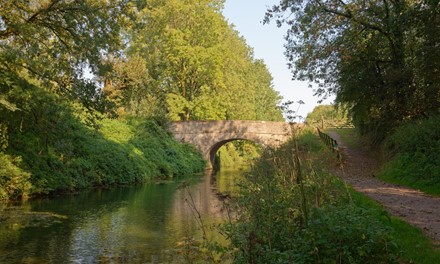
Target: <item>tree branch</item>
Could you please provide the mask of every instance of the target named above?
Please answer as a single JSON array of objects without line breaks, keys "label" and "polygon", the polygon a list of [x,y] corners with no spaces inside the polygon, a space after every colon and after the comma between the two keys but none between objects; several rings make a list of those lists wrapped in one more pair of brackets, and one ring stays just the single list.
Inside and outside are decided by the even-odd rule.
[{"label": "tree branch", "polygon": [[355,22],[365,27],[378,32],[388,37],[389,33],[382,28],[376,25],[361,20],[357,18],[352,14],[350,10],[347,9],[346,12],[342,12],[334,9],[330,9],[319,1],[317,1],[319,6],[324,12],[339,16]]},{"label": "tree branch", "polygon": [[58,0],[53,0],[48,6],[39,10],[35,13],[28,19],[27,20],[26,22],[28,23],[32,23],[32,21],[36,19],[41,13],[46,12],[51,10],[56,3],[61,2]]},{"label": "tree branch", "polygon": [[324,12],[342,17],[352,21],[359,24],[368,29],[379,32],[381,34],[387,38],[390,44],[393,51],[397,50],[396,49],[395,44],[390,33],[386,30],[377,25],[372,24],[362,20],[353,15],[351,11],[347,9],[345,11],[347,12],[342,12],[337,10],[328,8],[328,7],[319,0],[316,0],[317,3],[323,12]]}]

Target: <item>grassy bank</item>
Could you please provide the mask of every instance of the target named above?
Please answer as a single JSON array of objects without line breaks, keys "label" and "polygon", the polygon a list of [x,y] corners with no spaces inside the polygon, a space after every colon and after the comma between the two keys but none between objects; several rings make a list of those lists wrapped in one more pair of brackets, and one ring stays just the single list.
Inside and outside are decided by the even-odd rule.
[{"label": "grassy bank", "polygon": [[427,119],[418,120],[399,127],[384,143],[384,150],[387,156],[390,160],[380,175],[382,179],[414,188],[419,189],[427,193],[440,196],[440,114]]},{"label": "grassy bank", "polygon": [[389,216],[384,210],[382,206],[364,195],[353,190],[351,190],[351,195],[355,204],[360,207],[365,208],[373,208],[375,213],[375,218],[379,219],[385,225],[392,229],[392,235],[394,238],[394,244],[398,247],[401,257],[401,263],[410,263],[425,264],[440,263],[440,249],[434,247],[430,239],[426,237],[420,229],[412,226],[401,219],[397,217]]},{"label": "grassy bank", "polygon": [[350,192],[342,182],[322,169],[322,163],[335,158],[310,130],[302,133],[298,140],[293,140],[279,149],[265,151],[259,161],[255,164],[243,183],[241,194],[237,201],[239,214],[237,221],[226,226],[224,231],[231,239],[231,246],[235,255],[235,263],[399,263],[399,251],[393,240],[392,231],[377,218],[375,209],[363,208],[352,201]]},{"label": "grassy bank", "polygon": [[177,176],[200,171],[205,165],[200,155],[193,147],[176,142],[166,129],[165,124],[161,125],[157,121],[138,118],[112,119],[92,115],[74,105],[68,104],[55,97],[43,93],[34,97],[33,104],[21,111],[9,112],[8,122],[9,126],[0,154],[0,200],[16,199],[57,192],[72,191],[91,187],[140,183],[158,179],[170,179]]},{"label": "grassy bank", "polygon": [[[380,148],[374,149],[375,155],[383,157],[381,161],[383,163],[382,168],[378,175],[382,180],[420,190],[431,195],[440,196],[440,125],[440,116],[436,116],[428,119],[419,120],[415,122],[409,123],[400,127],[385,140]],[[361,137],[354,127],[344,129],[332,129],[340,135],[342,140],[351,148],[366,148],[369,144],[367,139]]]},{"label": "grassy bank", "polygon": [[[328,149],[310,129],[302,132],[297,141],[291,141],[279,150],[265,152],[247,176],[242,188],[242,193],[237,202],[240,214],[236,223],[231,223],[225,227],[226,234],[231,238],[232,250],[235,254],[235,263],[422,263],[438,263],[440,259],[440,250],[434,248],[430,240],[418,229],[411,226],[398,218],[392,217],[379,205],[367,197],[354,191],[337,178],[326,172],[329,167],[337,164],[336,155]],[[345,130],[347,135],[351,134],[352,130]]]}]

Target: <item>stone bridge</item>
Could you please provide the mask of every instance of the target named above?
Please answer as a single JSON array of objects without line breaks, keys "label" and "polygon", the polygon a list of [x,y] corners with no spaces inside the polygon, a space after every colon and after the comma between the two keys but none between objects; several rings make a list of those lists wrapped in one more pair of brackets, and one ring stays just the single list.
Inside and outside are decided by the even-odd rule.
[{"label": "stone bridge", "polygon": [[292,136],[292,124],[284,122],[260,121],[248,121],[226,120],[224,121],[191,121],[173,122],[170,126],[170,131],[178,141],[185,142],[193,145],[201,152],[203,156],[208,162],[208,166],[212,167],[214,163],[215,154],[221,146],[228,142],[236,140],[248,140],[265,146],[276,147],[287,141]]}]

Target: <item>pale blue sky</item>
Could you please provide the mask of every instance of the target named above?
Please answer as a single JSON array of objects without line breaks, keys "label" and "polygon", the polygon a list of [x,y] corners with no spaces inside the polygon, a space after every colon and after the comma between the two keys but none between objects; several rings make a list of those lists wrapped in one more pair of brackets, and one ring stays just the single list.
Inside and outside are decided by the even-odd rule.
[{"label": "pale blue sky", "polygon": [[[313,92],[306,82],[291,81],[291,72],[287,67],[287,62],[284,53],[284,36],[286,33],[286,28],[277,28],[275,21],[263,26],[262,21],[267,8],[279,3],[279,0],[226,0],[225,8],[223,13],[229,22],[235,25],[235,29],[246,39],[248,45],[254,49],[254,54],[256,59],[263,59],[272,74],[274,87],[284,97],[284,101],[290,100],[295,101],[302,100],[306,103],[299,108],[299,115],[306,117],[307,113],[311,112],[316,105],[319,98],[313,96]],[[291,110],[296,110],[298,105],[296,103]],[[329,104],[333,100],[328,100],[323,103]]]}]

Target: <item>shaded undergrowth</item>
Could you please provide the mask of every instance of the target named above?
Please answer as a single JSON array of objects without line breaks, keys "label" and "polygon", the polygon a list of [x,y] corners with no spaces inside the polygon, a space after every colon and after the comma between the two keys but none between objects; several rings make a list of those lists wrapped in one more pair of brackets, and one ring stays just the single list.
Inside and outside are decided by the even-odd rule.
[{"label": "shaded undergrowth", "polygon": [[440,115],[415,121],[399,127],[384,143],[384,149],[390,161],[385,167],[380,175],[382,179],[396,183],[419,189],[427,193],[440,196]]},{"label": "shaded undergrowth", "polygon": [[332,157],[309,129],[303,132],[278,150],[266,150],[247,176],[242,186],[241,194],[237,201],[238,220],[225,226],[224,232],[230,239],[232,248],[235,253],[235,263],[397,263],[399,258],[398,248],[392,237],[392,230],[382,223],[382,218],[388,218],[385,214],[378,218],[376,210],[357,206],[351,197],[351,193],[341,181],[320,168],[317,158],[332,159]]},{"label": "shaded undergrowth", "polygon": [[166,129],[166,125],[151,119],[132,118],[112,119],[89,112],[85,109],[35,87],[15,94],[15,101],[20,101],[22,97],[32,96],[34,100],[21,104],[21,111],[7,112],[1,118],[2,124],[7,124],[7,137],[0,151],[0,200],[16,199],[57,192],[71,191],[93,187],[146,182],[156,179],[165,179],[202,170],[205,164],[200,155],[193,147],[176,142]]},{"label": "shaded undergrowth", "polygon": [[[401,263],[440,263],[440,250],[433,245],[431,240],[423,234],[422,230],[409,224],[397,217],[390,216],[386,218],[382,217],[387,214],[382,206],[365,195],[350,189],[351,196],[353,199],[354,203],[363,208],[374,208],[376,213],[376,218],[381,220],[383,224],[392,228],[393,232],[394,240],[401,253]],[[334,131],[338,133],[343,141],[351,148],[358,149],[362,147],[365,143],[365,139],[361,138],[355,129],[334,129]],[[393,181],[402,184],[402,179],[398,180],[389,179],[389,181]],[[325,166],[331,166],[331,163],[320,163]],[[409,187],[414,187],[415,183],[414,181]],[[376,157],[383,155],[376,152]],[[432,189],[438,189],[437,187],[433,186]],[[393,166],[392,163],[386,166]],[[423,190],[426,191],[426,185]]]}]

